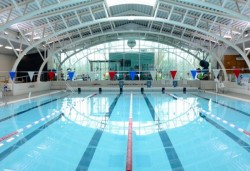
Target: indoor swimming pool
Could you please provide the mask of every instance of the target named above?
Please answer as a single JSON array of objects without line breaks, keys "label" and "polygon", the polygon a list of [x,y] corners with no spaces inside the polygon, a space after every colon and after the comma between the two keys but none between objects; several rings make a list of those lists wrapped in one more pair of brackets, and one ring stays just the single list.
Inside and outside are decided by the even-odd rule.
[{"label": "indoor swimming pool", "polygon": [[122,171],[126,170],[141,171],[216,171],[245,171],[250,170],[250,102],[242,101],[214,94],[197,91],[177,92],[143,92],[138,91],[108,92],[89,92],[73,93],[63,92],[10,104],[0,107],[0,170],[11,171],[72,171],[76,170],[103,171]]}]

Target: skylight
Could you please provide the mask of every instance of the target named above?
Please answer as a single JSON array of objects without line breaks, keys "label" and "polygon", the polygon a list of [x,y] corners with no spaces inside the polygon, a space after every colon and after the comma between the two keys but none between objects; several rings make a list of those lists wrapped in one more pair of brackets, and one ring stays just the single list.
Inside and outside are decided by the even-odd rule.
[{"label": "skylight", "polygon": [[109,7],[117,5],[130,4],[140,4],[145,5],[154,6],[156,2],[156,0],[106,0],[106,2]]}]

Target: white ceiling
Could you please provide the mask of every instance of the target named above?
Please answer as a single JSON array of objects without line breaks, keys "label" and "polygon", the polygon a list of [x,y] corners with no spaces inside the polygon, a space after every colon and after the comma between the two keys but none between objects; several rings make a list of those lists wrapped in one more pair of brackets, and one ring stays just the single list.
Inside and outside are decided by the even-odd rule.
[{"label": "white ceiling", "polygon": [[[68,48],[81,45],[90,46],[100,39],[110,41],[110,38],[115,39],[127,38],[131,36],[148,40],[157,41],[172,40],[173,43],[179,42],[186,48],[193,48],[202,47],[210,51],[218,46],[222,46],[226,49],[230,47],[236,50],[239,54],[248,55],[243,49],[250,46],[249,42],[250,38],[250,30],[248,35],[250,16],[250,0],[158,0],[152,5],[148,5],[132,3],[112,6],[108,6],[106,1],[100,0],[4,0],[0,0],[0,31],[4,36],[4,32],[11,32],[12,41],[17,36],[22,38],[14,40],[22,44],[23,54],[30,53],[30,50],[36,48],[43,49],[45,45],[52,50]],[[5,42],[0,39],[0,44]]]}]

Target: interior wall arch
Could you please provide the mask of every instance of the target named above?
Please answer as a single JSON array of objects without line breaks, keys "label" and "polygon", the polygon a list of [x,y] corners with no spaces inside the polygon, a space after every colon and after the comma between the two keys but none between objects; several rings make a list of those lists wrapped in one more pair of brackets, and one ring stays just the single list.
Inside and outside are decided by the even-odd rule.
[{"label": "interior wall arch", "polygon": [[[189,41],[185,39],[182,39],[178,37],[176,37],[172,35],[166,35],[162,33],[155,33],[156,36],[164,36],[179,40],[187,43],[193,45],[191,46],[197,47],[204,51],[208,53],[213,57],[216,59],[220,66],[223,70],[224,76],[225,74],[225,79],[228,79],[227,74],[225,70],[225,68],[223,64],[220,59],[216,56],[216,54],[209,49],[206,48],[200,45],[193,42]],[[47,63],[48,59],[53,58],[53,56],[60,51],[65,48],[76,44],[79,44],[80,42],[89,41],[94,38],[105,35],[107,36],[115,33],[125,33],[122,31],[116,31],[118,32],[107,33],[100,35],[95,35],[91,37],[85,38],[87,39],[83,39],[70,43],[72,44],[68,44],[64,47],[62,47],[58,49],[52,53],[51,54],[48,58],[46,58],[41,67],[39,71],[38,76],[38,80],[40,80],[41,68]],[[153,33],[149,31],[147,32],[134,31],[139,34],[140,33],[151,33],[151,34]],[[152,41],[151,39],[150,41]]]},{"label": "interior wall arch", "polygon": [[[197,30],[199,32],[206,34],[219,40],[223,42],[229,46],[233,47],[236,51],[240,53],[246,62],[249,68],[250,64],[249,60],[246,56],[244,52],[238,47],[231,42],[221,37],[208,32],[199,28],[182,23],[177,22],[173,21],[166,20],[158,18],[150,17],[145,17],[137,16],[132,18],[135,20],[139,20],[146,21],[144,20],[151,21],[157,21],[163,23],[167,23],[179,26]],[[15,71],[18,64],[25,54],[34,47],[37,46],[43,42],[47,40],[60,34],[62,34],[68,31],[95,24],[98,24],[104,22],[111,21],[109,22],[115,21],[126,20],[130,20],[128,19],[132,17],[127,16],[126,18],[124,17],[114,17],[103,19],[101,19],[81,24],[58,32],[54,34],[52,34],[36,42],[30,46],[25,49],[21,54],[19,58],[18,58],[13,66],[12,70]],[[154,32],[148,31],[152,34],[156,34]],[[217,61],[219,62],[218,58]]]},{"label": "interior wall arch", "polygon": [[[187,53],[188,54],[189,54],[198,60],[200,60],[197,56],[189,51],[185,50],[186,49],[181,49],[180,47],[173,45],[165,43],[162,43],[162,44],[171,46],[181,50],[182,51]],[[75,53],[71,54],[64,59],[60,64],[60,66],[66,61],[74,55],[82,51],[83,50],[85,49],[80,49],[82,50],[75,51]],[[99,42],[97,45],[105,43],[106,42]],[[109,42],[118,41],[116,40],[111,40],[113,41],[109,41]],[[103,49],[99,49],[101,50],[105,49],[104,47]],[[155,42],[157,41],[153,41],[151,42]],[[115,47],[117,46],[113,46],[111,47]],[[146,41],[148,41],[147,38]],[[158,41],[157,43],[159,43]]]},{"label": "interior wall arch", "polygon": [[[177,54],[173,52],[169,52],[169,53],[174,54],[180,58],[181,58],[186,61],[191,65],[193,64],[184,57]],[[87,56],[83,56],[83,57],[79,59],[75,62],[71,65],[73,65],[78,62],[82,59],[86,57]],[[99,49],[91,53],[87,54],[88,55],[89,55],[98,51],[99,50],[101,49]],[[113,46],[111,47],[115,47],[117,46]],[[106,49],[108,48],[103,48]],[[103,50],[102,48],[101,50]],[[74,55],[76,55],[75,53]],[[80,53],[80,52],[79,51],[79,53]],[[64,62],[65,62],[65,61],[64,60]],[[63,62],[62,63],[63,65]]]}]

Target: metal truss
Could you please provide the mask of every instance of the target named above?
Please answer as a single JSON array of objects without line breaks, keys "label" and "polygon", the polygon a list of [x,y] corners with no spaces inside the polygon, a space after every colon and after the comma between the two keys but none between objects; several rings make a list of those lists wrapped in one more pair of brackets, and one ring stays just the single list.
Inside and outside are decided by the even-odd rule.
[{"label": "metal truss", "polygon": [[[176,36],[170,35],[164,37],[164,34],[162,33],[143,32],[136,31],[136,33],[134,34],[141,35],[145,34],[148,36],[144,37],[144,39],[145,40],[156,42],[160,42],[164,44],[170,45],[174,47],[176,47],[198,59],[197,54],[191,52],[194,48],[193,49],[194,46],[200,50],[205,52],[211,55],[212,56],[214,56],[221,68],[225,69],[223,64],[219,58],[217,58],[216,52],[212,51],[209,49],[194,42],[189,41]],[[42,73],[42,70],[46,63],[58,53],[62,50],[66,48],[67,50],[71,50],[71,49],[76,47],[77,46],[82,46],[82,42],[89,42],[89,44],[85,44],[84,49],[103,43],[107,42],[116,41],[117,39],[116,35],[118,34],[119,35],[123,33],[123,32],[119,31],[121,32],[108,32],[103,34],[91,36],[87,37],[83,39],[76,40],[73,44],[67,43],[64,44],[68,44],[63,47],[56,49],[50,57],[45,60],[40,68],[39,73]],[[224,69],[223,71],[223,72],[226,78],[227,78],[227,74],[226,73]],[[72,56],[70,55],[64,60],[66,60]],[[128,35],[124,37],[131,37],[131,34]],[[77,50],[76,53],[78,52]]]},{"label": "metal truss", "polygon": [[[249,26],[250,18],[250,0],[171,0],[158,0],[155,6],[150,6],[139,4],[127,4],[108,7],[104,0],[60,0],[55,1],[47,0],[9,0],[2,0],[0,3],[0,33],[5,31],[7,28],[16,31],[29,45],[20,53],[16,54],[19,56],[12,69],[15,70],[23,56],[36,46],[39,53],[39,49],[44,48],[54,54],[59,49],[63,49],[68,48],[65,43],[72,45],[77,44],[74,42],[91,44],[88,40],[94,40],[94,38],[106,36],[106,41],[111,41],[108,36],[112,35],[114,40],[125,34],[132,34],[139,37],[143,34],[146,38],[154,35],[158,35],[169,40],[170,37],[173,45],[176,42],[185,42],[179,48],[197,49],[198,47],[203,49],[219,62],[222,68],[221,56],[224,54],[217,52],[218,47],[224,51],[230,47],[242,56],[250,69],[250,62],[248,57],[249,51],[244,49],[250,47],[250,30]],[[41,56],[45,63],[47,60],[47,56]]]}]

